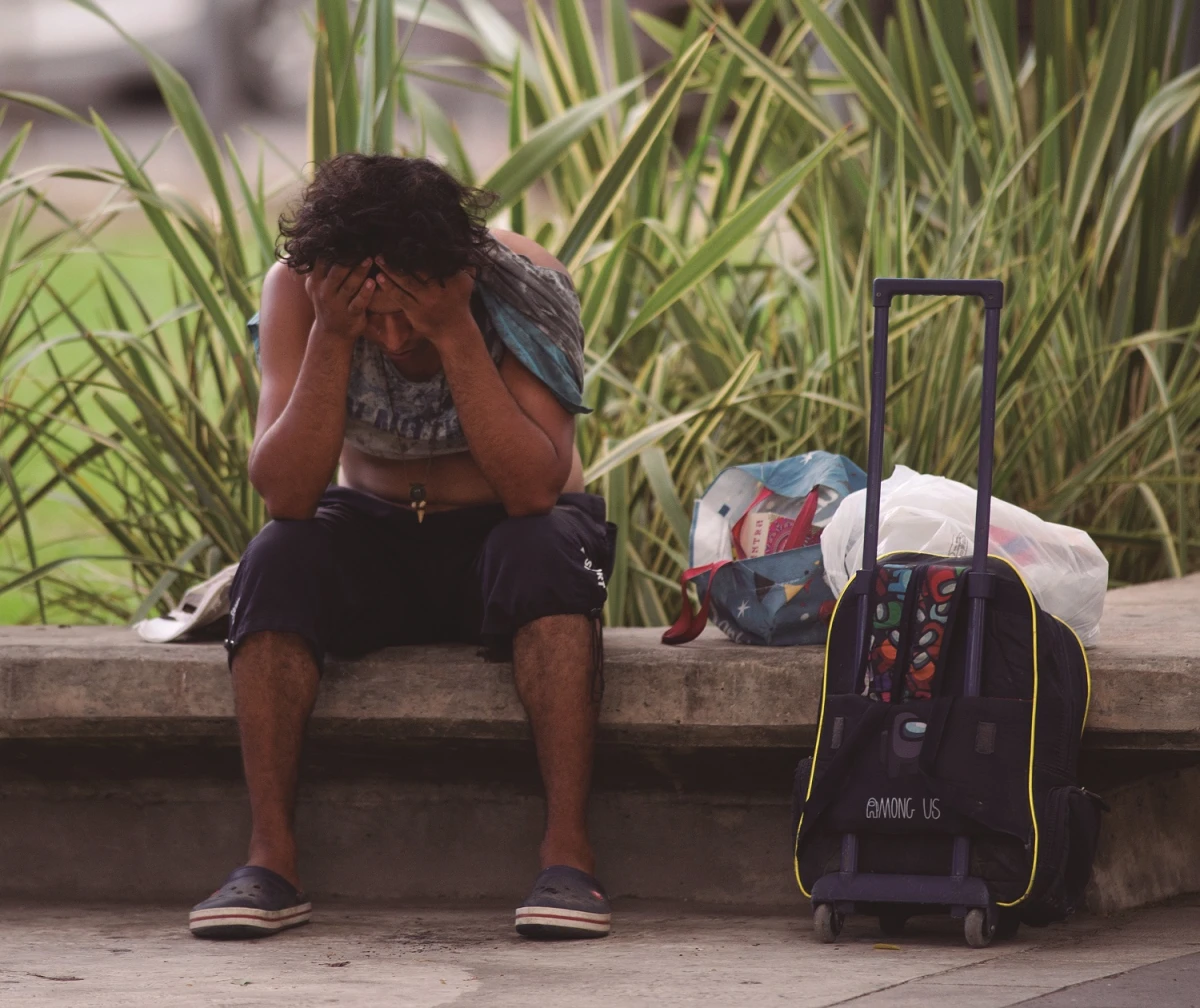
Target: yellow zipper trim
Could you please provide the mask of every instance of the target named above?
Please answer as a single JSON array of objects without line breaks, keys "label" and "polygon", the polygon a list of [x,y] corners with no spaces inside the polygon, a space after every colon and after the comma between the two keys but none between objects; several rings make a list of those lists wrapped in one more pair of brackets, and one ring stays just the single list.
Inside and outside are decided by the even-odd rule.
[{"label": "yellow zipper trim", "polygon": [[996,904],[1001,907],[1011,907],[1019,904],[1027,898],[1032,890],[1037,871],[1040,836],[1035,807],[1033,788],[1033,774],[1036,737],[1038,688],[1040,675],[1038,661],[1037,611],[1035,597],[1020,572],[1013,564],[1004,558],[989,554],[989,558],[999,559],[1014,572],[1029,597],[1032,634],[1033,674],[1033,689],[1031,719],[1031,735],[1029,747],[1029,766],[1027,787],[1033,834],[1033,845],[1030,877],[1025,891],[1015,901]]},{"label": "yellow zipper trim", "polygon": [[[827,694],[827,686],[829,655],[829,637],[832,631],[838,610],[847,592],[855,580],[851,578],[840,593],[830,618],[830,629],[827,636],[823,667],[820,711],[814,748],[811,760],[810,773],[805,796],[806,805],[812,790],[819,746],[822,733]],[[811,898],[811,893],[805,889],[800,876],[798,856],[798,843],[804,817],[803,811],[798,822],[793,847],[793,862],[794,872],[798,887],[805,898]]]},{"label": "yellow zipper trim", "polygon": [[1081,726],[1081,739],[1090,713],[1090,706],[1092,691],[1092,682],[1090,670],[1090,663],[1087,656],[1086,651],[1078,634],[1071,625],[1061,618],[1056,616],[1051,617],[1068,629],[1079,644],[1085,667],[1085,676],[1087,688],[1084,716]]},{"label": "yellow zipper trim", "polygon": [[[821,691],[821,702],[816,739],[811,759],[810,774],[805,796],[805,804],[811,795],[820,740],[822,736],[823,722],[826,702],[829,654],[829,636],[832,632],[838,610],[847,592],[855,581],[852,576],[839,594],[830,618],[830,628],[827,634],[825,653],[823,661],[823,671]],[[798,887],[805,898],[811,898],[811,894],[805,889],[800,877],[798,858],[798,841],[804,818],[803,811],[798,822],[793,848],[793,862],[794,872]],[[900,550],[887,553],[877,557],[876,564],[890,557],[905,553],[922,552],[911,550]]]}]

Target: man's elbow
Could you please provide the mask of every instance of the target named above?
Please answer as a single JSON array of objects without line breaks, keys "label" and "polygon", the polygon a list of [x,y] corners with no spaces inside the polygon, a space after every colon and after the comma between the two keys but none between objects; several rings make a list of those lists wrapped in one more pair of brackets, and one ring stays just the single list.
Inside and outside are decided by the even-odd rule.
[{"label": "man's elbow", "polygon": [[251,462],[250,479],[252,484],[258,492],[264,503],[268,516],[273,520],[307,520],[315,515],[319,501],[272,485],[272,481],[268,479],[257,479],[261,474],[255,472]]},{"label": "man's elbow", "polygon": [[303,499],[294,495],[288,495],[276,493],[270,494],[262,494],[267,513],[272,520],[306,520],[314,517],[319,502],[308,499]]},{"label": "man's elbow", "polygon": [[529,517],[544,516],[550,513],[557,504],[558,493],[548,490],[543,491],[532,491],[518,495],[513,495],[503,501],[508,517]]},{"label": "man's elbow", "polygon": [[285,502],[275,507],[268,501],[266,507],[268,515],[272,520],[281,521],[300,521],[314,518],[317,509],[315,506],[309,507],[298,506],[294,503]]}]

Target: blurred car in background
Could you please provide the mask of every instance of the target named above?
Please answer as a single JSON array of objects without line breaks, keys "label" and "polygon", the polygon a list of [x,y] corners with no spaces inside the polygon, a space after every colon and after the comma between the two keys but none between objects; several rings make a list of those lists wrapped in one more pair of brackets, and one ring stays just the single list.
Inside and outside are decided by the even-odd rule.
[{"label": "blurred car in background", "polygon": [[[94,0],[113,20],[172,64],[188,79],[210,112],[231,99],[278,111],[292,110],[304,103],[312,46],[303,14],[306,0]],[[156,93],[143,59],[101,18],[69,0],[0,0],[0,89],[27,91],[50,97],[77,111],[143,97],[153,101]]]}]

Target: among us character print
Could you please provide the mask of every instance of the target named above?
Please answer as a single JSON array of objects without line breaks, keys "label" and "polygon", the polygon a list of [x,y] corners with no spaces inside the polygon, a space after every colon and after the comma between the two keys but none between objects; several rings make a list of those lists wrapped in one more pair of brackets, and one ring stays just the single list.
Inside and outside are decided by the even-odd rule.
[{"label": "among us character print", "polygon": [[938,667],[938,660],[946,639],[957,586],[967,566],[932,564],[926,567],[918,585],[913,617],[913,639],[906,677],[904,699],[929,699],[933,697],[932,688]]},{"label": "among us character print", "polygon": [[896,669],[904,603],[912,573],[912,568],[899,565],[882,564],[877,567],[875,588],[873,595],[872,631],[864,680],[863,695],[885,702],[891,702],[894,676]]}]

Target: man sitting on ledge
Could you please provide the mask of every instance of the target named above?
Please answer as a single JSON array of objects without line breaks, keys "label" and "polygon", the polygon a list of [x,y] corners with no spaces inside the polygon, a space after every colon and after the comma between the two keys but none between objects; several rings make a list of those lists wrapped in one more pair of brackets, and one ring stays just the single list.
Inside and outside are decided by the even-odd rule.
[{"label": "man sitting on ledge", "polygon": [[540,876],[515,918],[518,932],[533,937],[588,937],[608,934],[611,913],[594,871],[585,818],[602,672],[600,622],[614,540],[601,498],[585,493],[580,459],[574,447],[574,415],[582,412],[583,338],[577,294],[564,266],[533,241],[483,224],[489,194],[465,187],[429,160],[344,154],[321,165],[296,212],[282,223],[283,256],[264,278],[258,339],[263,385],[248,470],[272,518],[246,549],[233,583],[228,647],[253,825],[247,862],[189,916],[193,935],[214,938],[255,938],[306,922],[312,910],[298,877],[293,816],[301,744],[326,653],[351,656],[394,644],[477,641],[494,660],[512,658],[516,687],[530,720],[548,803]]}]

